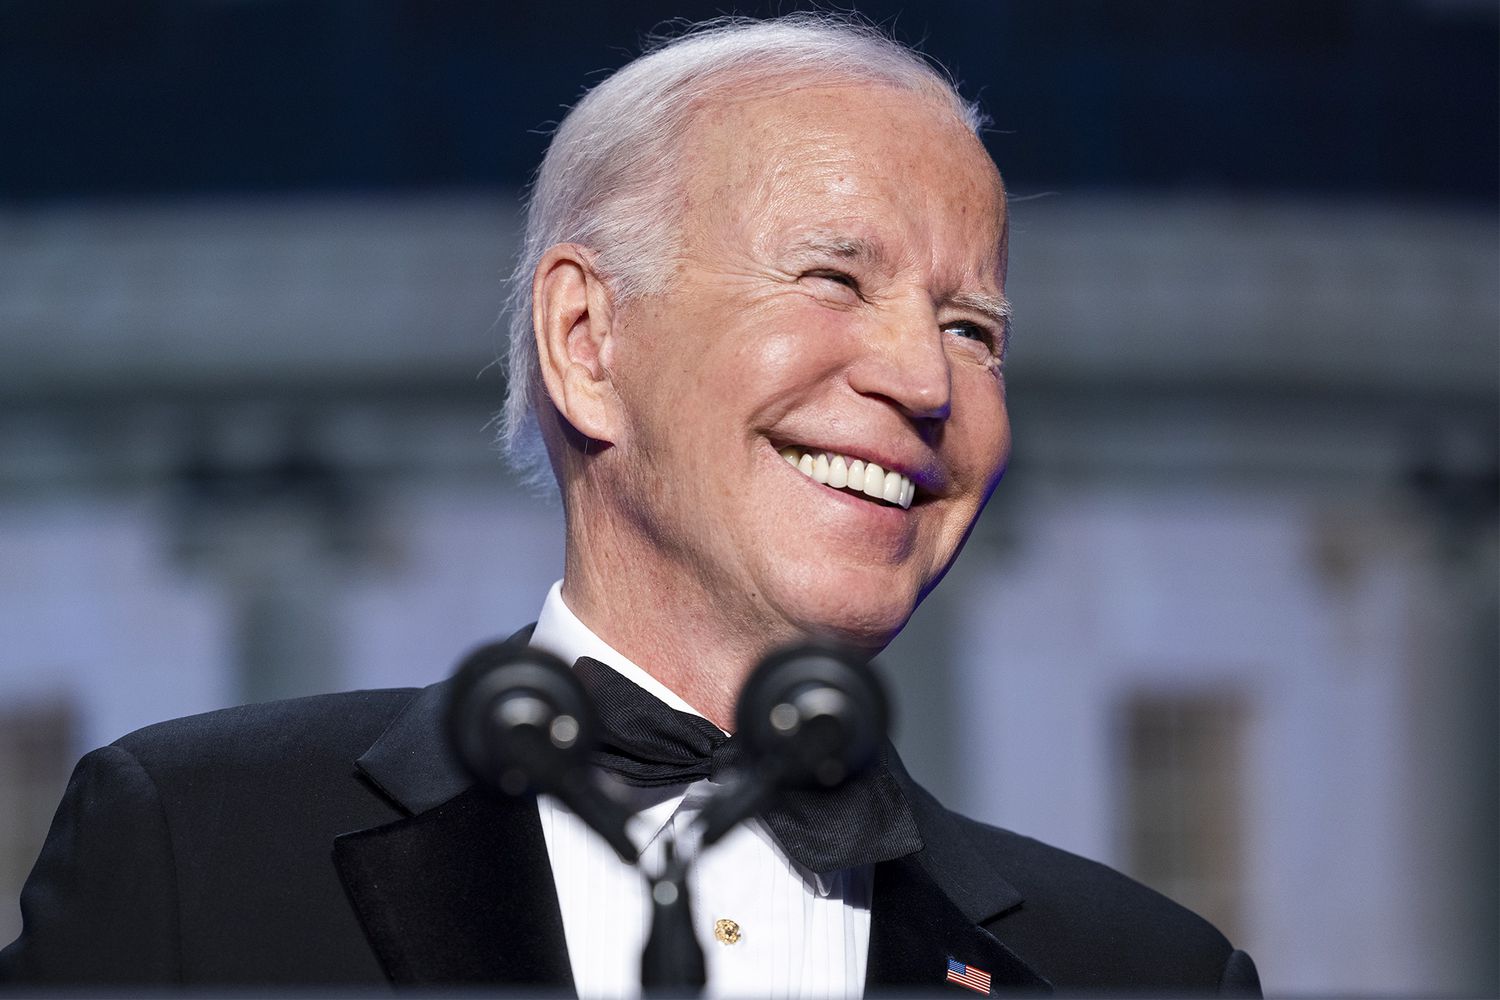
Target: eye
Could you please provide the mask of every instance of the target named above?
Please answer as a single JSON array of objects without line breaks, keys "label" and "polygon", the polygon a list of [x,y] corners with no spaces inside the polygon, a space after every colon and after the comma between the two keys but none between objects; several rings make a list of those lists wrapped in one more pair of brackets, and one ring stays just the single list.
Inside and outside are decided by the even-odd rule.
[{"label": "eye", "polygon": [[861,293],[860,283],[857,278],[846,272],[830,269],[820,269],[804,272],[803,277],[829,282],[847,289],[859,297]]},{"label": "eye", "polygon": [[955,321],[943,325],[942,329],[946,332],[952,332],[965,339],[972,340],[985,345],[993,343],[993,336],[987,328],[977,323],[966,321]]}]

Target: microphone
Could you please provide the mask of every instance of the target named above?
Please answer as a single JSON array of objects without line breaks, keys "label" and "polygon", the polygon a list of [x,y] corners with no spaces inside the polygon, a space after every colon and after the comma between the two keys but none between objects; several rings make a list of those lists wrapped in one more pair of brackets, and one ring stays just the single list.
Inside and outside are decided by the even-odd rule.
[{"label": "microphone", "polygon": [[889,704],[880,681],[863,656],[848,648],[824,642],[786,647],[770,654],[751,674],[740,693],[736,714],[737,735],[742,739],[751,764],[745,777],[707,804],[700,819],[703,846],[711,845],[783,788],[831,788],[869,767],[875,760],[888,728]]},{"label": "microphone", "polygon": [[592,782],[587,756],[595,741],[595,721],[588,697],[580,681],[563,661],[543,649],[511,643],[491,643],[474,650],[462,662],[451,683],[447,716],[448,734],[458,758],[479,782],[512,798],[543,791],[554,795],[599,834],[628,865],[637,862],[638,853],[626,834],[627,811]]}]

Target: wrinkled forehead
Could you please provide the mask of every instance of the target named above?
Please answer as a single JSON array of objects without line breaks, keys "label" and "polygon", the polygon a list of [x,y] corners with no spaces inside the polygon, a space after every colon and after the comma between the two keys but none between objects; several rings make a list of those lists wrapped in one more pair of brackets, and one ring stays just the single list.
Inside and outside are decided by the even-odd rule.
[{"label": "wrinkled forehead", "polygon": [[878,85],[852,84],[797,88],[740,99],[732,97],[706,102],[690,128],[684,158],[683,204],[685,236],[731,234],[761,241],[804,238],[811,232],[838,233],[880,242],[879,228],[896,231],[908,248],[925,246],[966,256],[969,268],[1004,271],[1007,234],[1005,191],[1001,178],[983,145],[945,102],[927,94]]}]

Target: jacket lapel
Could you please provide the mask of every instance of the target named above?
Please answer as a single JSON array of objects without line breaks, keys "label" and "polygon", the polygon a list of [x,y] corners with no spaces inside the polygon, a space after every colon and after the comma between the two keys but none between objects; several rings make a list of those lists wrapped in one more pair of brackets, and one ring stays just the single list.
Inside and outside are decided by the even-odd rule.
[{"label": "jacket lapel", "polygon": [[448,751],[441,731],[447,684],[438,684],[423,690],[357,764],[362,774],[409,815],[392,823],[340,836],[334,841],[334,862],[373,949],[391,982],[403,985],[506,983],[551,987],[571,994],[574,989],[551,867],[535,804],[531,799],[507,800],[474,786]]},{"label": "jacket lapel", "polygon": [[992,993],[1051,993],[1051,984],[983,926],[1021,905],[1022,897],[969,842],[955,818],[909,777],[896,754],[890,753],[890,769],[905,794],[925,846],[919,852],[875,866],[866,989],[869,994],[898,987],[905,993],[943,990],[945,983],[949,957],[990,974]]},{"label": "jacket lapel", "polygon": [[949,957],[990,974],[993,993],[1051,993],[1050,984],[991,934],[964,915],[928,873],[917,854],[876,865],[867,969],[866,989],[868,994],[899,987],[904,994],[942,990]]}]

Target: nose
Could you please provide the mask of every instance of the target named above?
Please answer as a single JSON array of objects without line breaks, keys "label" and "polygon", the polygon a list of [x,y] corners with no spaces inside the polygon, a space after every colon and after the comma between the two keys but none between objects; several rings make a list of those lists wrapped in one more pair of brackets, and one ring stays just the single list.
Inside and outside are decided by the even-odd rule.
[{"label": "nose", "polygon": [[883,398],[914,420],[931,424],[944,422],[951,413],[952,390],[950,362],[934,308],[925,301],[911,303],[892,313],[868,331],[861,343],[859,356],[849,370],[849,381],[852,388],[863,395]]}]

